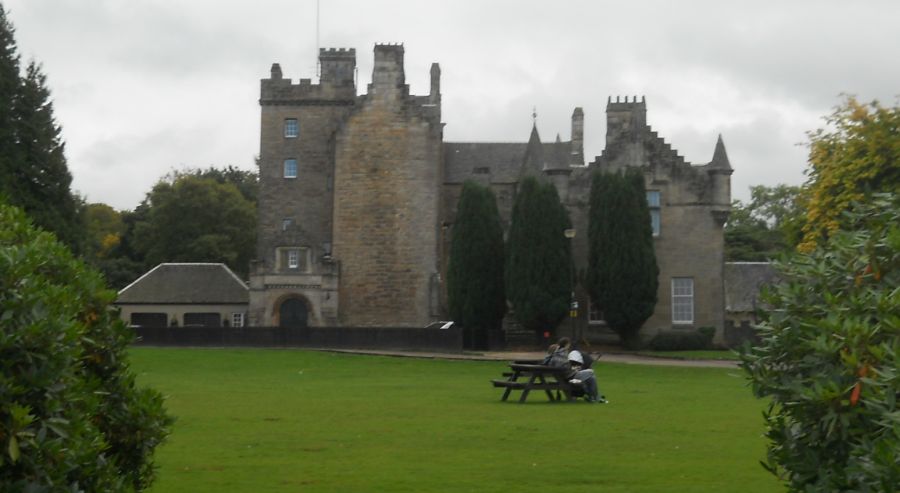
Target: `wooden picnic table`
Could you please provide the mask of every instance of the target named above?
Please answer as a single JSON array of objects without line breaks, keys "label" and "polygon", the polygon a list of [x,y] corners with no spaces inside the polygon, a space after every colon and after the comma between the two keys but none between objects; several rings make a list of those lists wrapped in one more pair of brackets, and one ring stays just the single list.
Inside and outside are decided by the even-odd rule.
[{"label": "wooden picnic table", "polygon": [[568,382],[567,376],[570,370],[562,367],[549,366],[533,362],[521,362],[513,361],[508,364],[512,372],[503,374],[507,376],[507,380],[496,379],[492,380],[493,387],[505,389],[501,400],[506,402],[512,390],[522,390],[518,403],[524,403],[532,390],[543,390],[550,401],[560,401],[564,396],[567,401],[576,400],[572,392],[581,386]]}]

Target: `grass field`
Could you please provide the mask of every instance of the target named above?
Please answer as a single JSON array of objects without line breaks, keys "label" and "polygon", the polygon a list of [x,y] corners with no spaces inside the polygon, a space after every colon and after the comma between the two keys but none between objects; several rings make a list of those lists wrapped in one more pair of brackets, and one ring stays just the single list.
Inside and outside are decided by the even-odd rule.
[{"label": "grass field", "polygon": [[634,354],[645,356],[690,360],[722,360],[739,361],[740,357],[736,351],[728,350],[696,350],[692,351],[638,351]]},{"label": "grass field", "polygon": [[293,350],[223,350],[135,348],[130,353],[141,384],[155,387],[167,395],[167,407],[178,419],[169,441],[156,452],[159,475],[152,492],[466,492],[470,491],[523,492],[771,492],[784,490],[757,462],[764,454],[760,403],[753,398],[737,370],[598,364],[600,388],[612,404],[548,403],[544,395],[531,395],[527,404],[500,403],[501,390],[490,387],[489,380],[505,370],[502,362],[451,361],[352,355]]}]

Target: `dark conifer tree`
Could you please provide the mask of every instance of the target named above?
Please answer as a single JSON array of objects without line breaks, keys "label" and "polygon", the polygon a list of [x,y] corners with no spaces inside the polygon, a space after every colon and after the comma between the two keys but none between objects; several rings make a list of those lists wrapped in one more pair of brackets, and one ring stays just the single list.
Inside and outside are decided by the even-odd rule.
[{"label": "dark conifer tree", "polygon": [[571,248],[563,233],[571,224],[567,213],[553,184],[543,184],[533,177],[526,177],[520,184],[513,209],[507,245],[506,272],[505,276],[507,297],[511,304],[516,318],[522,325],[539,333],[546,331],[553,332],[567,313],[573,278]]},{"label": "dark conifer tree", "polygon": [[589,236],[589,262],[587,276],[587,285],[591,298],[601,309],[605,320],[618,335],[626,346],[632,347],[640,344],[639,330],[643,324],[653,313],[657,301],[658,279],[659,272],[655,257],[649,211],[642,173],[639,169],[629,168],[626,172],[613,174],[597,173],[593,177],[590,201]]},{"label": "dark conifer tree", "polygon": [[0,3],[0,198],[8,201],[14,189],[12,174],[17,160],[18,147],[16,143],[16,130],[14,106],[19,96],[20,76],[19,58],[14,37],[14,30],[6,15],[4,7]]},{"label": "dark conifer tree", "polygon": [[0,195],[4,201],[24,209],[36,225],[57,235],[60,240],[76,252],[80,252],[84,241],[80,199],[70,192],[71,178],[65,159],[60,127],[56,124],[45,77],[37,63],[31,61],[23,76],[20,72],[19,58],[14,37],[14,30],[7,17],[5,9],[0,4]]},{"label": "dark conifer tree", "polygon": [[25,210],[37,226],[56,234],[58,238],[75,252],[81,252],[85,238],[80,210],[82,205],[70,190],[72,178],[67,165],[60,129],[55,120],[49,91],[46,87],[46,79],[39,66],[31,61],[22,80],[15,110],[19,151],[18,160],[13,173],[13,179],[17,190],[13,193],[14,203]]},{"label": "dark conifer tree", "polygon": [[489,188],[467,181],[463,186],[458,205],[456,219],[453,226],[451,247],[447,275],[448,302],[450,317],[464,328],[466,348],[487,348],[487,331],[499,327],[506,310],[503,274],[504,251],[502,226],[494,195]]}]

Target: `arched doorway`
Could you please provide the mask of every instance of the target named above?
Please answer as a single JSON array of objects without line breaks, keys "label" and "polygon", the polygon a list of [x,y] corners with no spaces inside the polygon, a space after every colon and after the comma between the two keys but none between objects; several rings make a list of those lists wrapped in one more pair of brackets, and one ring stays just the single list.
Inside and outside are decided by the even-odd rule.
[{"label": "arched doorway", "polygon": [[303,300],[296,298],[288,298],[282,302],[279,308],[279,326],[285,328],[305,328],[308,324],[308,308]]}]

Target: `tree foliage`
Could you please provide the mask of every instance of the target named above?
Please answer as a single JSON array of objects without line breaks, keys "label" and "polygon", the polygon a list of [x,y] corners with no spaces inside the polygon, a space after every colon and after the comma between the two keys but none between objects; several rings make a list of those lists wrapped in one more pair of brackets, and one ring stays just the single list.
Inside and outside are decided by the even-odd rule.
[{"label": "tree foliage", "polygon": [[725,228],[725,239],[726,259],[730,261],[767,261],[794,250],[800,241],[805,220],[806,209],[802,201],[801,188],[796,186],[778,185],[771,187],[759,185],[750,187],[751,199],[747,205],[736,199],[732,204],[732,210]]},{"label": "tree foliage", "polygon": [[135,491],[145,489],[153,479],[152,453],[165,437],[173,420],[163,412],[161,395],[152,390],[138,388],[127,361],[126,348],[134,336],[109,307],[116,293],[106,290],[102,277],[79,261],[51,235],[33,228],[21,210],[0,204],[0,396],[0,491]]},{"label": "tree foliage", "polygon": [[125,232],[125,226],[121,213],[109,205],[101,203],[93,203],[85,205],[84,215],[86,230],[86,236],[85,255],[88,259],[105,258],[119,245]]},{"label": "tree foliage", "polygon": [[499,328],[506,309],[506,298],[504,288],[504,255],[503,232],[495,197],[492,191],[471,181],[466,181],[463,186],[458,205],[456,219],[453,225],[451,247],[448,263],[447,279],[448,304],[450,317],[466,330],[467,347],[487,347],[487,330]]},{"label": "tree foliage", "polygon": [[573,266],[570,246],[563,233],[571,224],[566,210],[560,201],[556,188],[550,183],[542,183],[533,177],[527,177],[520,182],[512,212],[510,229],[508,234],[505,272],[506,296],[512,306],[516,319],[524,326],[537,332],[553,331],[566,315],[571,294],[573,278]]},{"label": "tree foliage", "polygon": [[766,468],[787,481],[790,491],[900,491],[900,466],[896,460],[900,444],[900,410],[896,404],[900,395],[900,227],[900,196],[881,194],[872,196],[867,205],[857,204],[839,220],[845,229],[833,231],[814,251],[778,264],[784,282],[773,287],[765,298],[772,308],[760,330],[761,344],[743,349],[742,362],[757,396],[770,399],[765,417],[769,442]]},{"label": "tree foliage", "polygon": [[658,279],[659,270],[657,266],[653,242],[651,221],[642,172],[638,169],[630,168],[624,173],[595,173],[591,187],[588,237],[589,245],[589,255],[586,282],[592,301],[598,305],[606,322],[619,336],[626,346],[636,346],[640,344],[639,331],[644,322],[652,315],[657,301]]},{"label": "tree foliage", "polygon": [[163,262],[221,262],[227,264],[234,272],[246,277],[255,251],[256,225],[255,204],[246,199],[232,183],[218,183],[215,179],[186,175],[175,177],[174,182],[159,181],[136,212],[139,219],[134,225],[134,236],[127,246],[143,258],[145,265],[150,266]]},{"label": "tree foliage", "polygon": [[234,185],[244,198],[254,204],[258,204],[258,174],[253,171],[240,169],[232,165],[228,165],[223,168],[218,168],[211,166],[205,169],[198,169],[200,168],[173,171],[162,180],[172,183],[184,177],[193,177],[198,178],[211,179],[220,184],[230,184]]},{"label": "tree foliage", "polygon": [[32,60],[21,75],[13,28],[0,4],[0,193],[10,203],[24,209],[37,226],[56,234],[61,241],[77,252],[82,250],[81,199],[73,194],[70,189],[72,178],[67,166],[60,128],[55,120],[49,91],[46,86],[46,78],[38,64]]},{"label": "tree foliage", "polygon": [[843,214],[852,202],[861,202],[874,192],[897,192],[900,188],[900,107],[884,107],[876,101],[868,104],[859,103],[854,97],[847,97],[826,120],[831,128],[810,132],[808,180],[805,185],[808,205],[808,217],[803,229],[804,237],[800,247],[802,251],[811,251],[814,247],[843,226]]}]

